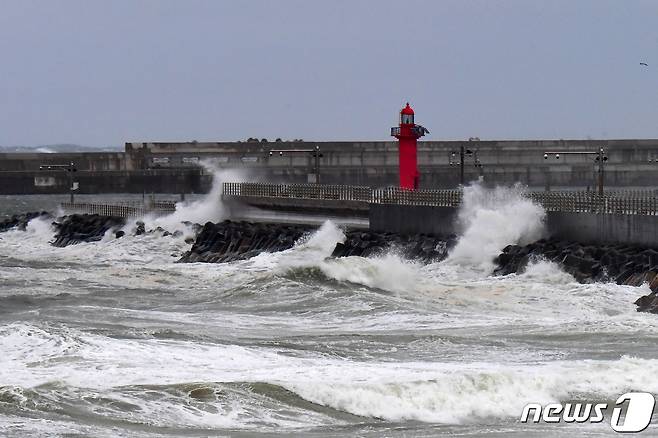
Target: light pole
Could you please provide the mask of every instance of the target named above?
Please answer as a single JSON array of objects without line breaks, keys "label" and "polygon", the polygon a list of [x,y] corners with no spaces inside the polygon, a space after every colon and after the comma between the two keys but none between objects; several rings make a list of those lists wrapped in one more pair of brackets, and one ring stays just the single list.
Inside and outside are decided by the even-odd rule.
[{"label": "light pole", "polygon": [[479,169],[481,175],[482,165],[478,157],[477,152],[470,149],[466,149],[464,145],[460,145],[459,154],[459,163],[456,163],[454,160],[457,152],[451,151],[449,161],[450,166],[457,164],[459,164],[460,168],[460,185],[464,186],[465,182],[465,161],[466,157],[473,157],[474,166]]},{"label": "light pole", "polygon": [[74,190],[78,189],[74,185],[74,180],[73,173],[77,171],[74,163],[70,162],[69,164],[61,165],[40,165],[39,168],[41,170],[60,170],[68,172],[69,188],[70,196],[70,203],[73,204],[74,202]]},{"label": "light pole", "polygon": [[315,184],[320,184],[320,159],[323,155],[320,150],[320,147],[316,145],[314,149],[274,149],[269,151],[269,156],[273,156],[273,154],[278,153],[280,157],[287,153],[301,153],[310,154],[313,156],[314,160]]},{"label": "light pole", "polygon": [[603,195],[604,189],[604,164],[608,159],[606,154],[604,148],[599,148],[595,151],[548,151],[544,152],[544,159],[548,159],[550,155],[554,155],[559,161],[560,155],[585,155],[590,156],[595,155],[595,161],[597,162],[598,166],[597,176],[598,192],[599,195]]}]

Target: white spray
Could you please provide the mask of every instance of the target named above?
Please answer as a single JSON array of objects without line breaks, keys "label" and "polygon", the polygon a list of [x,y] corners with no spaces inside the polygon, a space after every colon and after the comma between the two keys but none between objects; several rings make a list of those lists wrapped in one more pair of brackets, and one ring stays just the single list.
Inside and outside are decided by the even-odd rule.
[{"label": "white spray", "polygon": [[294,270],[301,268],[316,267],[327,277],[339,281],[346,281],[393,292],[406,292],[415,290],[417,281],[420,276],[419,265],[404,259],[398,255],[391,252],[367,258],[357,256],[343,257],[334,259],[330,257],[337,243],[344,242],[346,237],[343,231],[331,221],[327,220],[317,231],[297,243],[294,247],[289,250],[277,253],[262,253],[250,260],[250,265],[258,269],[265,269],[275,272]]},{"label": "white spray", "polygon": [[463,231],[455,247],[449,256],[448,261],[458,264],[474,266],[490,273],[494,266],[493,261],[505,246],[511,244],[528,244],[542,237],[544,230],[544,223],[545,213],[542,207],[534,203],[524,195],[524,189],[518,184],[511,188],[498,187],[494,189],[486,189],[479,183],[464,188],[463,201],[458,214],[459,225]]},{"label": "white spray", "polygon": [[222,201],[222,188],[224,182],[241,182],[246,181],[247,177],[244,171],[237,169],[225,169],[219,168],[211,161],[202,161],[200,164],[207,170],[212,172],[213,178],[211,190],[202,199],[189,202],[181,202],[177,203],[175,212],[163,217],[148,217],[144,219],[150,229],[159,226],[171,231],[182,228],[181,222],[188,221],[194,223],[203,224],[208,221],[217,222],[227,218],[229,213]]}]

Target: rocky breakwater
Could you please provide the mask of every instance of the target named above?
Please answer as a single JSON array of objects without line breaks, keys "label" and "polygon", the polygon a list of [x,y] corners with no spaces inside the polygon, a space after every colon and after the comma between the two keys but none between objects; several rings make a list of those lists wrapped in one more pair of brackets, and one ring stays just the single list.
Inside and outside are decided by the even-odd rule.
[{"label": "rocky breakwater", "polygon": [[379,255],[392,250],[399,253],[407,259],[416,260],[426,263],[441,261],[447,257],[449,250],[457,240],[454,236],[445,237],[420,234],[403,236],[392,233],[383,233],[356,230],[346,232],[345,242],[337,244],[332,254],[333,257],[340,257],[357,256],[366,257]]},{"label": "rocky breakwater", "polygon": [[[234,222],[227,220],[220,223],[206,223],[197,235],[195,243],[189,251],[182,256],[179,262],[197,262],[220,263],[246,259],[264,252],[277,252],[292,248],[297,241],[314,230],[314,227],[303,225],[288,225],[268,223]],[[376,256],[392,250],[397,252],[403,257],[424,262],[440,261],[446,257],[449,249],[455,242],[454,237],[447,238],[427,235],[418,235],[402,236],[391,233],[380,233],[357,230],[346,230],[344,242],[337,243],[331,256],[338,257],[359,256],[363,257]]]},{"label": "rocky breakwater", "polygon": [[292,248],[301,237],[313,230],[313,227],[302,225],[292,225],[240,222],[235,222],[227,220],[216,224],[209,222],[204,225],[197,235],[196,240],[191,249],[181,257],[180,262],[197,262],[220,263],[247,259],[264,252],[277,252]]},{"label": "rocky breakwater", "polygon": [[119,231],[125,224],[125,219],[121,217],[83,214],[68,215],[58,219],[58,222],[52,222],[56,232],[52,245],[58,247],[62,247],[83,242],[93,242],[101,240],[108,230],[114,230],[116,238],[123,236],[123,231]]},{"label": "rocky breakwater", "polygon": [[25,231],[28,224],[31,220],[41,217],[46,218],[51,218],[51,215],[47,212],[44,211],[40,212],[32,212],[21,214],[14,215],[4,220],[0,221],[0,232],[8,231],[14,228],[23,231]]},{"label": "rocky breakwater", "polygon": [[652,292],[648,295],[640,297],[635,303],[638,307],[638,311],[644,311],[658,313],[658,249],[654,248],[630,245],[613,244],[607,245],[588,245],[555,239],[543,239],[525,246],[511,245],[507,246],[495,260],[498,266],[494,273],[502,275],[522,272],[530,261],[538,259],[550,260],[560,265],[577,280],[581,282],[600,281],[613,281],[621,285],[640,286],[647,282]]}]

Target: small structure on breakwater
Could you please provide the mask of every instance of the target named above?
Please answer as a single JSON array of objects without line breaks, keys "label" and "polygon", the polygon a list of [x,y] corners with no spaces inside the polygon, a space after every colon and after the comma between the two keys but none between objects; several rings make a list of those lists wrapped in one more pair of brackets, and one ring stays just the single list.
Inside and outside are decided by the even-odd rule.
[{"label": "small structure on breakwater", "polygon": [[420,173],[418,169],[417,156],[417,140],[430,131],[420,125],[415,124],[415,114],[408,102],[405,107],[400,111],[400,117],[399,126],[391,128],[391,136],[398,138],[399,160],[399,187],[408,190],[418,190],[420,183]]}]

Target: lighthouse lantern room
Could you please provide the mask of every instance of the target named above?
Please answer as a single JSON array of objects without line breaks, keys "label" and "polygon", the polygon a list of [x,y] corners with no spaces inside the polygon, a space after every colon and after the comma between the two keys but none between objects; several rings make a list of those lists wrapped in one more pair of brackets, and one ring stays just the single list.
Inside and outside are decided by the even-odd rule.
[{"label": "lighthouse lantern room", "polygon": [[430,132],[421,125],[416,125],[414,121],[414,112],[408,102],[405,107],[400,111],[400,119],[399,126],[391,128],[391,135],[395,137],[399,140],[399,186],[404,189],[415,190],[419,187],[420,174],[417,167],[417,139]]}]

